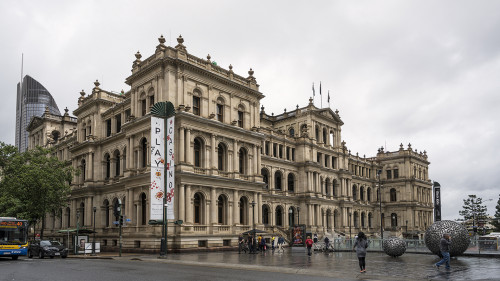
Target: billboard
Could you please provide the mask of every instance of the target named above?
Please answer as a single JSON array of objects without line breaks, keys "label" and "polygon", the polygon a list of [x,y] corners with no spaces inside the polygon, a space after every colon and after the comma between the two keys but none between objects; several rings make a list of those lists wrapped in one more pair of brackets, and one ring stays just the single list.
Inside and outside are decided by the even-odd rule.
[{"label": "billboard", "polygon": [[166,140],[167,144],[166,163],[166,173],[167,189],[166,193],[167,209],[167,219],[175,219],[174,212],[174,198],[175,176],[175,172],[174,155],[175,157],[174,148],[174,141],[175,121],[175,117],[167,118],[167,130],[166,135],[167,133]]},{"label": "billboard", "polygon": [[440,221],[441,221],[441,200],[440,185],[438,182],[434,182],[434,220],[435,222]]}]

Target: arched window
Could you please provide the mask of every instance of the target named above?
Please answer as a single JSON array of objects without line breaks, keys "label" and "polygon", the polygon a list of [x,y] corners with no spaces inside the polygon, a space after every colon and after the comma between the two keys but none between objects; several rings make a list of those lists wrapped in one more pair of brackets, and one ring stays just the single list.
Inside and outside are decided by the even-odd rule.
[{"label": "arched window", "polygon": [[239,173],[242,174],[247,174],[247,167],[248,157],[247,150],[244,148],[240,148],[239,153],[238,151],[239,163]]},{"label": "arched window", "polygon": [[367,189],[367,194],[366,192],[367,197],[367,201],[370,202],[371,202],[371,189],[369,186]]},{"label": "arched window", "polygon": [[282,190],[282,173],[280,171],[276,171],[274,177],[275,175],[275,189],[278,190]]},{"label": "arched window", "polygon": [[147,221],[147,198],[145,193],[141,193],[140,199],[141,203],[141,225],[146,225]]},{"label": "arched window", "polygon": [[201,113],[201,102],[200,97],[193,95],[193,114],[194,114],[199,116]]},{"label": "arched window", "polygon": [[111,162],[110,155],[106,153],[104,156],[105,164],[105,179],[109,179],[111,175]]},{"label": "arched window", "polygon": [[81,162],[81,167],[82,181],[85,181],[86,177],[86,163],[85,159],[82,159]]},{"label": "arched window", "polygon": [[330,179],[328,178],[326,178],[325,183],[325,194],[329,196],[330,194]]},{"label": "arched window", "polygon": [[340,222],[340,214],[338,210],[334,210],[334,228],[339,228]]},{"label": "arched window", "polygon": [[227,224],[226,214],[227,210],[227,200],[225,196],[223,195],[221,195],[218,197],[217,204],[218,223],[223,225]]},{"label": "arched window", "polygon": [[293,173],[289,173],[288,176],[288,182],[287,180],[288,190],[290,192],[294,192],[295,178]]},{"label": "arched window", "polygon": [[365,228],[365,213],[363,213],[365,212],[361,213],[361,227],[364,228]]},{"label": "arched window", "polygon": [[353,222],[355,228],[358,228],[359,226],[359,216],[358,212],[354,212],[353,217],[354,221]]},{"label": "arched window", "polygon": [[194,166],[197,167],[202,167],[202,143],[200,139],[195,137],[193,146],[194,148]]},{"label": "arched window", "polygon": [[337,196],[337,181],[335,180],[333,180],[332,188],[332,192],[333,196]]},{"label": "arched window", "polygon": [[71,225],[71,210],[68,206],[66,209],[67,223],[66,227],[69,228]]},{"label": "arched window", "polygon": [[85,206],[84,202],[81,202],[79,210],[80,216],[79,224],[80,226],[84,226],[85,220]]},{"label": "arched window", "polygon": [[396,190],[397,189],[393,188],[391,189],[390,190],[390,200],[391,202],[395,202],[397,201],[396,194]]},{"label": "arched window", "polygon": [[145,168],[147,165],[147,157],[148,153],[147,144],[147,139],[145,138],[144,137],[141,141],[141,168]]},{"label": "arched window", "polygon": [[279,226],[283,226],[283,210],[281,206],[278,206],[276,209],[276,225]]},{"label": "arched window", "polygon": [[202,224],[203,222],[203,208],[202,210],[203,202],[203,196],[201,193],[197,192],[198,193],[195,193],[193,202],[194,214],[194,223],[198,224]]},{"label": "arched window", "polygon": [[[247,197],[241,197],[239,203],[240,222],[241,225],[247,225],[248,223],[248,202],[246,198]],[[250,211],[254,212],[253,207]]]},{"label": "arched window", "polygon": [[364,187],[362,187],[364,186],[360,187],[360,200],[363,201],[364,201]]},{"label": "arched window", "polygon": [[105,217],[104,219],[105,223],[105,227],[109,227],[110,225],[110,205],[108,200],[106,200],[104,201]]},{"label": "arched window", "polygon": [[220,143],[219,142],[218,149],[218,170],[221,171],[225,171],[226,169],[226,148],[224,144]]},{"label": "arched window", "polygon": [[268,225],[270,220],[269,219],[270,212],[269,211],[269,207],[267,205],[263,205],[262,208],[262,218],[263,224]]},{"label": "arched window", "polygon": [[261,174],[263,178],[263,182],[266,184],[265,187],[267,190],[269,187],[269,173],[267,169],[263,168],[261,170]]},{"label": "arched window", "polygon": [[368,227],[371,228],[372,228],[372,217],[373,217],[372,213],[369,213],[368,216]]},{"label": "arched window", "polygon": [[120,174],[120,153],[117,149],[114,153],[115,169],[115,176],[119,176]]},{"label": "arched window", "polygon": [[352,196],[353,200],[357,200],[358,199],[357,196],[357,186],[355,185],[353,185],[352,190]]},{"label": "arched window", "polygon": [[292,126],[289,130],[289,135],[290,137],[294,137],[295,135],[294,129]]},{"label": "arched window", "polygon": [[396,213],[392,213],[391,216],[391,226],[394,227],[398,226],[397,214]]}]

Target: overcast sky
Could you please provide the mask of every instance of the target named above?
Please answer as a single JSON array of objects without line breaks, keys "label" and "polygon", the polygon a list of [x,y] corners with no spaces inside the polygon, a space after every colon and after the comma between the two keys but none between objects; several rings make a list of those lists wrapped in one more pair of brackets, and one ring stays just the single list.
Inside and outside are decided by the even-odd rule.
[{"label": "overcast sky", "polygon": [[15,144],[16,85],[21,80],[21,57],[24,52],[24,72],[43,84],[55,98],[61,112],[67,107],[71,112],[76,109],[79,92],[83,89],[89,94],[97,78],[101,83],[101,88],[117,92],[130,89],[123,81],[130,73],[135,53],[139,50],[144,58],[153,54],[160,35],[165,35],[167,45],[175,46],[178,35],[182,34],[189,53],[204,58],[209,54],[218,65],[227,68],[232,63],[235,73],[246,77],[250,66],[265,97],[261,102],[268,114],[305,106],[312,95],[312,82],[316,85],[316,106],[320,106],[318,85],[322,83],[323,107],[327,107],[326,96],[330,90],[332,110],[338,109],[344,123],[342,137],[353,154],[375,156],[379,147],[384,146],[390,151],[398,150],[400,143],[428,153],[430,163],[429,177],[442,185],[443,219],[457,219],[464,199],[471,193],[488,200],[488,213],[492,215],[500,193],[500,1],[216,1],[40,1],[2,0],[0,4],[0,30],[1,46],[0,91],[2,99],[0,114],[0,141]]}]

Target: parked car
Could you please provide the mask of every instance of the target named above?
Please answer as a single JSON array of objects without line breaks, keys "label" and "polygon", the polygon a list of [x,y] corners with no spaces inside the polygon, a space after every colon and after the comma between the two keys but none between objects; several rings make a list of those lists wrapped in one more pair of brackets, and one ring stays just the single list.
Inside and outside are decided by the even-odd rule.
[{"label": "parked car", "polygon": [[31,258],[34,256],[37,256],[42,259],[47,256],[53,259],[55,256],[59,256],[62,258],[66,258],[68,254],[68,249],[58,241],[44,240],[35,240],[30,243],[28,249],[28,257]]}]

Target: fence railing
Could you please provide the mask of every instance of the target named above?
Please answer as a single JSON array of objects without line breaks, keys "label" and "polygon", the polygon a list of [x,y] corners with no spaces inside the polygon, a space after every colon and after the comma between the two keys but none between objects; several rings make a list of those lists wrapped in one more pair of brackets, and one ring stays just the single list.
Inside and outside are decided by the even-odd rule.
[{"label": "fence railing", "polygon": [[[497,254],[500,256],[499,240],[487,240],[471,238],[471,241],[468,248],[464,253],[473,254]],[[408,239],[404,239],[407,247],[406,250],[407,253],[431,253],[429,249],[426,246],[424,240]],[[333,242],[335,250],[352,250],[353,246],[355,242],[355,239],[341,238],[335,238]],[[369,239],[369,243],[368,251],[383,251],[382,243],[382,239]]]}]

